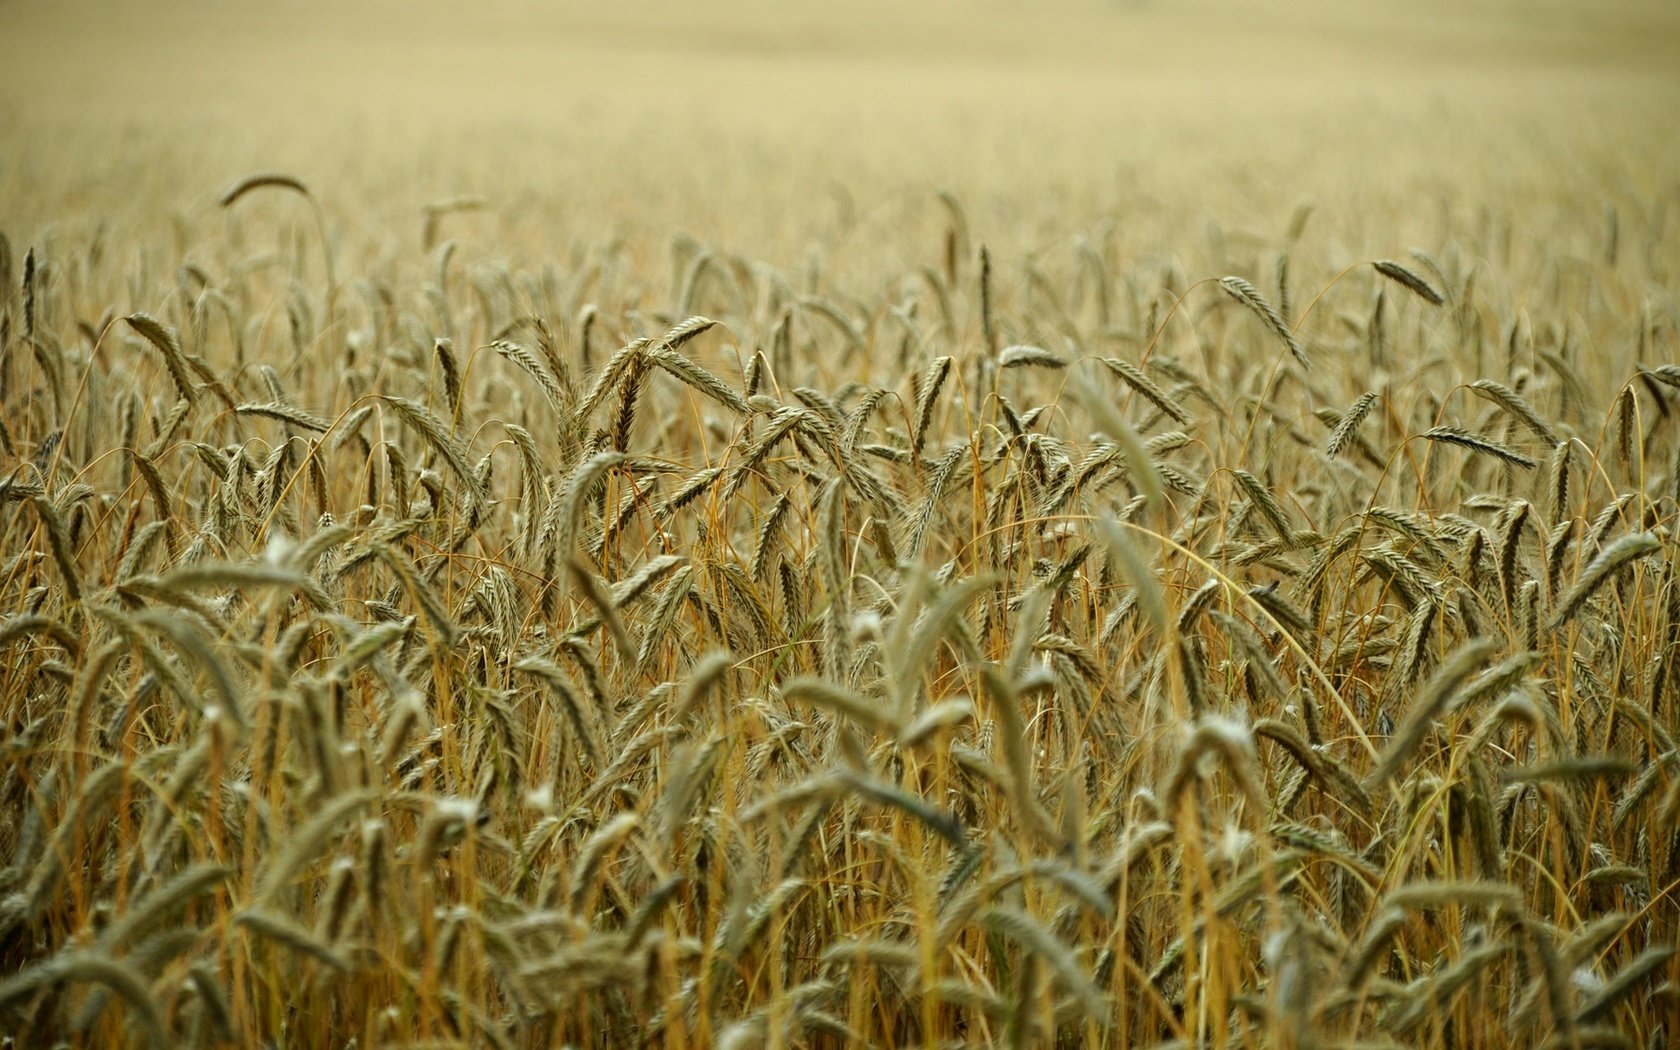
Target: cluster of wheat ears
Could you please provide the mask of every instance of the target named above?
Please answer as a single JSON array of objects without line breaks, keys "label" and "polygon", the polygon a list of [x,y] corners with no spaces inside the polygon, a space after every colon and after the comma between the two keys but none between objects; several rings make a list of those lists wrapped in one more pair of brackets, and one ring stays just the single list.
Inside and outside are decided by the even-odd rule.
[{"label": "cluster of wheat ears", "polygon": [[[1305,208],[1276,240],[1232,257],[1239,277],[1124,256],[1096,235],[1023,260],[989,255],[953,198],[928,199],[943,241],[863,294],[831,280],[820,257],[795,274],[676,239],[670,278],[607,247],[538,269],[452,265],[448,201],[426,214],[427,267],[336,267],[331,215],[297,179],[266,174],[227,192],[222,240],[170,265],[93,244],[0,245],[0,721],[0,1026],[18,1046],[884,1046],[888,1045],[1658,1047],[1679,1036],[1680,566],[1676,557],[1680,367],[1660,362],[1676,325],[1662,222],[1598,225],[1594,257],[1511,258],[1485,229],[1291,285],[1290,266],[1318,268]],[[272,253],[247,243],[301,217]]]}]

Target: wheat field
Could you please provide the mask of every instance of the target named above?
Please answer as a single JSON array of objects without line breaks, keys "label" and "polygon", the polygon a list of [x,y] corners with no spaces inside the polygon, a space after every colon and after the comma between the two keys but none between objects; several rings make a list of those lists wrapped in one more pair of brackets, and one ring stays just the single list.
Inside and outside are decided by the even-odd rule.
[{"label": "wheat field", "polygon": [[1680,12],[1656,0],[1445,3],[1368,10],[1321,1],[781,3],[615,4],[9,0],[0,25],[0,1046],[31,1047],[1671,1047],[1680,1031]]}]

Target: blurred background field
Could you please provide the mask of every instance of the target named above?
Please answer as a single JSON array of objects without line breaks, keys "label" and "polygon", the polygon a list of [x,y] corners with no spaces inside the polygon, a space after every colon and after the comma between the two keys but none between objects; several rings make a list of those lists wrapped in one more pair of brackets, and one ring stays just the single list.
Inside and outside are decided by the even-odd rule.
[{"label": "blurred background field", "polygon": [[210,208],[216,191],[250,170],[288,170],[318,190],[350,237],[381,238],[438,198],[481,194],[505,225],[466,222],[452,236],[493,235],[503,247],[534,252],[573,238],[662,237],[681,227],[707,243],[789,259],[850,229],[864,244],[888,240],[920,190],[949,189],[969,203],[986,237],[1028,244],[1098,214],[1163,233],[1211,219],[1272,234],[1303,197],[1346,216],[1381,210],[1383,237],[1427,236],[1449,198],[1523,195],[1542,209],[1582,205],[1587,197],[1647,209],[1680,169],[1680,7],[1662,0],[1369,4],[1306,0],[1259,4],[1231,0],[846,3],[721,0],[629,3],[253,2],[10,0],[0,5],[0,225],[27,239],[33,228],[89,221],[149,223]]}]

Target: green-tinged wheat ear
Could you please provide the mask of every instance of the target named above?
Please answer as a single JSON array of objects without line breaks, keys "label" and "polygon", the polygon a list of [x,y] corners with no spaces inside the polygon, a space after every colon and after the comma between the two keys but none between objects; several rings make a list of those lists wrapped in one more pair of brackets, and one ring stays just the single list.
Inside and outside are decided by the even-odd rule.
[{"label": "green-tinged wheat ear", "polygon": [[1248,471],[1239,468],[1232,471],[1241,488],[1277,533],[1280,538],[1286,542],[1292,542],[1294,531],[1283,508],[1269,489]]},{"label": "green-tinged wheat ear", "polygon": [[1558,593],[1561,574],[1571,541],[1579,529],[1580,521],[1574,518],[1559,521],[1547,537],[1544,550],[1545,554],[1546,578],[1548,591],[1554,595]]},{"label": "green-tinged wheat ear", "polygon": [[1363,937],[1354,949],[1346,969],[1345,985],[1350,988],[1361,988],[1379,960],[1379,954],[1410,920],[1410,916],[1404,908],[1392,906],[1378,913],[1374,921],[1369,924]]},{"label": "green-tinged wheat ear", "polygon": [[256,890],[254,899],[261,903],[273,903],[299,873],[321,855],[341,829],[340,824],[357,815],[375,802],[378,796],[372,791],[360,790],[341,794],[303,825],[289,834],[284,852],[280,853],[266,869]]},{"label": "green-tinged wheat ear", "polygon": [[1294,312],[1291,300],[1291,294],[1289,278],[1289,260],[1287,252],[1278,254],[1275,266],[1277,278],[1278,302],[1278,310],[1280,317],[1289,322]]},{"label": "green-tinged wheat ear", "polygon": [[612,599],[614,606],[623,609],[635,604],[650,588],[672,572],[688,564],[688,558],[678,554],[668,554],[652,558],[643,564],[633,573],[616,583],[612,590]]},{"label": "green-tinged wheat ear", "polygon": [[1438,426],[1420,435],[1429,440],[1456,445],[1524,469],[1533,469],[1538,465],[1537,461],[1504,445],[1482,438],[1456,427]]},{"label": "green-tinged wheat ear", "polygon": [[921,555],[927,534],[944,507],[944,499],[959,477],[966,476],[973,461],[970,449],[962,445],[953,445],[935,464],[929,474],[922,500],[913,517],[906,544],[911,554]]},{"label": "green-tinged wheat ear", "polygon": [[637,650],[624,624],[619,616],[611,595],[586,564],[573,553],[567,560],[571,578],[607,628],[609,636],[623,659],[634,660]]},{"label": "green-tinged wheat ear", "polygon": [[1000,730],[1006,764],[1010,774],[1010,786],[1014,804],[1020,820],[1037,834],[1051,841],[1056,839],[1051,823],[1039,803],[1033,788],[1036,781],[1026,723],[1020,709],[1021,702],[1030,694],[1008,679],[1002,669],[994,666],[982,667],[981,676]]},{"label": "green-tinged wheat ear", "polygon": [[826,679],[810,677],[798,677],[782,683],[781,690],[787,700],[812,704],[834,713],[845,716],[875,732],[896,733],[899,727],[886,707],[877,700],[872,700]]},{"label": "green-tinged wheat ear", "polygon": [[1460,646],[1421,689],[1413,700],[1394,736],[1382,754],[1370,778],[1372,787],[1381,787],[1398,771],[1400,766],[1422,741],[1436,718],[1454,699],[1454,695],[1478,668],[1498,647],[1493,639],[1482,638],[1472,640]]},{"label": "green-tinged wheat ear", "polygon": [[675,567],[671,578],[657,599],[649,621],[644,630],[636,662],[638,673],[646,673],[661,646],[674,631],[680,613],[692,590],[694,571],[692,567],[684,565]]},{"label": "green-tinged wheat ear", "polygon": [[987,929],[1017,942],[1046,964],[1074,996],[1087,1015],[1100,1021],[1108,1017],[1110,1003],[1101,995],[1075,954],[1050,931],[1023,911],[1007,906],[993,906],[983,914],[980,921]]},{"label": "green-tinged wheat ear", "polygon": [[1232,275],[1221,278],[1220,283],[1226,292],[1261,319],[1284,344],[1303,369],[1310,369],[1309,362],[1300,343],[1289,326],[1252,283],[1241,277]]},{"label": "green-tinged wheat ear", "polygon": [[1556,630],[1578,614],[1587,601],[1610,579],[1638,559],[1654,552],[1663,546],[1663,539],[1655,533],[1647,532],[1621,537],[1597,554],[1567,591],[1558,599],[1556,612],[1549,624],[1549,629]]},{"label": "green-tinged wheat ear", "polygon": [[329,326],[331,324],[337,291],[333,253],[327,232],[325,215],[318,200],[300,179],[281,173],[258,173],[244,178],[227,189],[218,200],[220,207],[229,208],[252,192],[264,188],[283,189],[301,196],[308,204],[315,222],[324,262],[328,296],[327,306]]},{"label": "green-tinged wheat ear", "polygon": [[1383,901],[1387,906],[1412,910],[1432,910],[1449,906],[1494,907],[1518,910],[1522,907],[1521,893],[1514,884],[1492,881],[1441,881],[1417,880],[1391,890],[1384,896]]},{"label": "green-tinged wheat ear", "polygon": [[1513,947],[1505,942],[1483,942],[1466,948],[1455,960],[1443,964],[1411,986],[1411,997],[1383,1015],[1383,1022],[1399,1033],[1406,1033],[1439,1013],[1449,1005],[1460,991]]},{"label": "green-tinged wheat ear", "polygon": [[422,405],[402,397],[391,395],[381,395],[382,399],[395,410],[399,418],[412,429],[447,463],[466,489],[471,500],[477,505],[486,502],[488,497],[479,484],[473,465],[468,459],[466,450],[439,419]]},{"label": "green-tinged wheat ear", "polygon": [[1625,387],[1617,397],[1614,409],[1615,415],[1615,424],[1613,430],[1616,440],[1616,449],[1618,457],[1623,464],[1632,466],[1634,459],[1634,450],[1639,437],[1637,421],[1637,400],[1633,387]]},{"label": "green-tinged wheat ear", "polygon": [[1339,419],[1335,425],[1325,447],[1325,454],[1333,458],[1338,455],[1353,439],[1359,427],[1379,399],[1374,392],[1367,392],[1359,397]]},{"label": "green-tinged wheat ear", "polygon": [[1519,589],[1514,614],[1519,640],[1531,649],[1537,648],[1541,642],[1540,631],[1542,613],[1539,580],[1526,580]]},{"label": "green-tinged wheat ear", "polygon": [[1570,442],[1559,442],[1548,461],[1545,491],[1550,517],[1553,522],[1560,522],[1569,517]]},{"label": "green-tinged wheat ear", "polygon": [[1001,351],[998,360],[998,369],[1003,370],[1014,368],[1030,368],[1061,369],[1066,367],[1068,363],[1066,358],[1044,348],[1027,344],[1012,344]]},{"label": "green-tinged wheat ear", "polygon": [[248,193],[258,189],[268,187],[288,189],[306,197],[310,195],[305,184],[295,177],[279,173],[260,173],[246,177],[228,188],[218,200],[219,205],[224,208],[229,207]]},{"label": "green-tinged wheat ear", "polygon": [[1219,716],[1208,716],[1197,720],[1183,744],[1163,788],[1162,797],[1169,809],[1175,805],[1184,792],[1197,777],[1201,761],[1208,754],[1218,754],[1252,805],[1265,809],[1266,795],[1259,777],[1253,731],[1249,728]]},{"label": "green-tinged wheat ear", "polygon": [[1528,401],[1511,388],[1497,381],[1483,378],[1471,383],[1469,389],[1480,396],[1492,402],[1529,429],[1538,437],[1549,444],[1558,445],[1561,440],[1551,425],[1544,421]]},{"label": "green-tinged wheat ear", "polygon": [[268,403],[247,403],[236,405],[233,410],[239,415],[253,415],[278,420],[301,428],[319,433],[325,433],[330,427],[330,423],[321,417],[289,405],[278,402]]},{"label": "green-tinged wheat ear", "polygon": [[[557,411],[564,411],[567,404],[567,399],[558,380],[547,365],[526,347],[504,340],[497,340],[489,345],[502,357],[513,362],[533,380],[544,394],[550,405]],[[450,400],[453,405],[456,401],[456,397],[452,394]]]},{"label": "green-tinged wheat ear", "polygon": [[188,868],[169,881],[130,905],[127,912],[100,933],[99,942],[102,950],[115,951],[126,946],[153,925],[167,919],[199,897],[214,890],[234,872],[226,864],[200,863]]},{"label": "green-tinged wheat ear", "polygon": [[1372,263],[1373,267],[1385,277],[1405,287],[1434,306],[1440,306],[1444,304],[1443,296],[1417,274],[1398,263],[1390,260],[1381,260]]},{"label": "green-tinged wheat ear", "polygon": [[81,597],[81,581],[74,550],[66,524],[54,504],[46,496],[35,496],[30,502],[47,535],[51,551],[67,593],[72,601],[79,601]]},{"label": "green-tinged wheat ear", "polygon": [[664,346],[655,346],[648,351],[649,360],[688,386],[741,416],[750,416],[753,410],[744,397],[726,384],[723,380],[688,357]]},{"label": "green-tinged wheat ear", "polygon": [[125,318],[126,322],[159,352],[181,398],[192,404],[197,401],[197,390],[188,373],[188,366],[176,333],[148,314],[144,313],[134,313]]},{"label": "green-tinged wheat ear", "polygon": [[1582,1005],[1576,1017],[1577,1022],[1584,1024],[1596,1021],[1608,1014],[1643,982],[1649,979],[1663,967],[1676,952],[1673,946],[1656,946],[1647,949],[1615,974],[1592,998]]},{"label": "green-tinged wheat ear", "polygon": [[573,428],[584,428],[592,412],[611,395],[623,381],[643,360],[648,348],[655,342],[650,338],[644,337],[631,342],[615,352],[597,374],[595,380],[573,409]]},{"label": "green-tinged wheat ear", "polygon": [[821,958],[825,963],[857,966],[864,965],[885,968],[913,968],[919,963],[920,955],[915,944],[878,938],[850,937],[830,945],[822,953]]},{"label": "green-tinged wheat ear", "polygon": [[561,706],[575,733],[584,753],[597,770],[605,768],[604,754],[596,727],[594,713],[585,705],[575,684],[565,672],[551,660],[535,656],[526,656],[513,665],[514,669],[530,675],[547,684]]},{"label": "green-tinged wheat ear", "polygon": [[783,493],[777,497],[769,512],[765,514],[758,529],[751,560],[751,574],[753,578],[761,581],[765,580],[770,558],[781,538],[782,529],[792,504],[789,494]]},{"label": "green-tinged wheat ear", "polygon": [[715,650],[701,656],[694,664],[688,677],[677,691],[674,706],[675,719],[680,722],[704,704],[709,696],[715,691],[724,689],[727,675],[737,662],[733,654],[723,650]]},{"label": "green-tinged wheat ear", "polygon": [[647,353],[632,362],[618,388],[618,412],[613,413],[612,436],[608,444],[619,452],[630,452],[630,434],[635,426],[635,411],[642,392],[642,381],[647,378],[648,364]]},{"label": "green-tinged wheat ear", "polygon": [[1119,358],[1104,358],[1103,364],[1135,391],[1153,404],[1162,412],[1184,426],[1189,426],[1192,421],[1187,410],[1140,369],[1129,362]]},{"label": "green-tinged wheat ear", "polygon": [[932,704],[920,715],[900,731],[899,743],[906,748],[914,748],[943,731],[973,720],[975,713],[973,703],[967,699],[958,697],[945,699]]},{"label": "green-tinged wheat ear", "polygon": [[634,813],[620,813],[592,833],[579,850],[577,863],[571,874],[571,883],[568,898],[574,908],[580,907],[586,894],[593,890],[602,864],[614,852],[641,826],[641,819]]},{"label": "green-tinged wheat ear", "polygon": [[36,613],[22,613],[0,620],[0,647],[16,640],[39,635],[49,637],[73,655],[80,652],[82,645],[80,638],[61,622],[47,615]]},{"label": "green-tinged wheat ear", "polygon": [[42,988],[73,982],[99,985],[122,999],[127,1005],[150,1047],[161,1049],[170,1045],[163,1009],[149,989],[143,975],[126,963],[102,952],[73,950],[23,970],[0,984],[0,1009],[4,1009],[17,1000]]},{"label": "green-tinged wheat ear", "polygon": [[441,337],[434,340],[433,353],[443,380],[447,408],[452,415],[460,412],[462,391],[460,371],[451,341]]},{"label": "green-tinged wheat ear", "polygon": [[1104,436],[1115,443],[1129,471],[1129,480],[1148,505],[1158,505],[1164,501],[1165,484],[1160,466],[1148,450],[1138,433],[1122,416],[1107,397],[1083,376],[1075,375],[1076,389],[1083,404]]},{"label": "green-tinged wheat ear", "polygon": [[1341,775],[1326,762],[1322,753],[1292,726],[1277,719],[1261,719],[1254,724],[1253,731],[1256,739],[1269,739],[1280,745],[1326,792],[1337,792],[1352,788],[1349,793],[1357,799],[1368,800],[1363,788],[1349,776]]},{"label": "green-tinged wheat ear", "polygon": [[1497,552],[1497,563],[1501,584],[1508,608],[1514,609],[1517,591],[1521,582],[1518,563],[1522,531],[1532,506],[1526,501],[1518,500],[1510,504],[1503,514],[1499,529],[1499,540]]},{"label": "green-tinged wheat ear", "polygon": [[557,517],[549,563],[550,575],[558,562],[570,558],[578,546],[578,531],[584,508],[609,471],[625,463],[628,457],[623,451],[609,450],[597,453],[579,465],[567,479],[554,505]]},{"label": "green-tinged wheat ear", "polygon": [[343,973],[349,972],[351,966],[336,950],[319,940],[308,930],[284,914],[272,911],[247,909],[235,916],[235,922],[262,938],[284,947],[296,954],[309,957],[333,970]]},{"label": "green-tinged wheat ear", "polygon": [[458,641],[460,632],[441,596],[430,583],[423,579],[412,562],[401,551],[388,547],[381,547],[378,552],[381,559],[398,579],[403,587],[421,608],[440,645],[451,648]]},{"label": "green-tinged wheat ear", "polygon": [[1622,494],[1604,506],[1589,525],[1587,537],[1583,545],[1583,552],[1596,553],[1601,550],[1605,539],[1613,528],[1619,523],[1632,520],[1628,510],[1640,500],[1639,493],[1629,492]]},{"label": "green-tinged wheat ear", "polygon": [[210,966],[204,963],[197,963],[189,968],[187,979],[198,1001],[201,1010],[208,1019],[217,1036],[227,1042],[234,1042],[236,1037],[231,1006],[218,976]]},{"label": "green-tinged wheat ear", "polygon": [[939,394],[951,370],[953,360],[948,356],[940,356],[931,363],[916,385],[915,427],[912,433],[911,450],[913,456],[920,456],[926,435],[930,425]]}]

